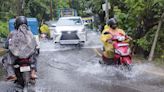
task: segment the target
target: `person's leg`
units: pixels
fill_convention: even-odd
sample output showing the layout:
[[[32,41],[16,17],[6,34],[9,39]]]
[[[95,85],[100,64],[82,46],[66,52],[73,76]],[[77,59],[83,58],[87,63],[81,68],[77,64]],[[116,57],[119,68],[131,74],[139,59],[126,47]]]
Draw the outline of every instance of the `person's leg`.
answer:
[[[3,62],[4,62],[4,64],[7,74],[7,80],[16,80],[17,79],[14,71],[13,64],[15,62],[16,58],[14,55],[9,52]]]
[[[111,50],[106,50],[103,52],[102,59],[104,63],[109,65],[113,65],[114,63],[113,56],[114,58],[113,53]]]
[[[31,78],[35,78],[33,79],[37,78],[36,71],[37,73],[37,63],[36,54],[35,54],[33,55],[32,55],[30,59],[31,61],[31,69],[32,67],[31,74]]]
[[[113,58],[109,58],[103,55],[102,54],[102,59],[105,64],[109,65],[113,65],[114,63],[114,62]]]

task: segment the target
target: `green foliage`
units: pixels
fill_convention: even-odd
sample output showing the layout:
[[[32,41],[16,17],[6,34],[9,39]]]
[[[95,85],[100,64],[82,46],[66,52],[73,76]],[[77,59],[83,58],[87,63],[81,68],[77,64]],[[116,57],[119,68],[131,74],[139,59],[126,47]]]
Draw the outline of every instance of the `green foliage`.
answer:
[[[111,6],[111,10],[109,10],[109,14],[111,18],[113,16],[117,18],[119,25],[119,27],[125,30],[127,34],[131,36],[134,40],[135,45],[136,45],[147,51],[150,51],[150,47],[151,47],[157,26],[159,19],[161,15],[164,11],[164,0],[107,0],[109,1]],[[106,1],[104,0],[52,0],[52,7],[53,17],[57,17],[57,10],[60,8],[72,8],[77,9],[79,17],[80,16],[92,16],[98,15],[99,19],[100,17],[100,22],[96,23],[98,27],[98,24],[104,24],[105,22],[104,18],[105,16],[104,12],[102,9],[102,4]],[[25,16],[32,17],[36,17],[40,20],[42,19],[49,20],[50,18],[50,2],[51,0],[24,0],[25,2],[23,13]],[[19,8],[18,6],[19,0],[1,0],[0,3],[1,3],[0,10],[0,36],[6,37],[8,33],[7,22],[10,18],[12,18],[16,15],[17,15]],[[159,56],[164,57],[164,31],[164,27],[163,25],[160,31],[156,48],[156,54],[159,54]],[[88,10],[92,10],[91,11],[90,13],[85,12]]]
[[[139,44],[137,45],[143,48],[144,50],[149,51],[151,47],[153,41],[154,35],[151,34],[153,33],[146,33],[148,34],[143,37],[139,39],[138,38],[136,43]]]
[[[128,34],[132,36],[132,38],[136,41],[134,41],[136,45],[140,47],[146,51],[150,51],[150,49],[152,45],[155,33],[155,32],[157,29],[156,25],[157,26],[159,19],[161,15],[164,10],[164,1],[162,0],[120,0],[116,1],[112,0],[111,2],[113,3],[113,11],[115,15],[114,15],[117,19],[121,28],[123,28]],[[163,30],[160,30],[159,39],[157,43],[155,51],[156,49],[156,54],[160,54],[159,56],[161,55],[163,50],[164,50],[164,43],[163,45],[164,40],[162,40],[164,36],[164,34]]]
[[[70,0],[59,0],[58,5],[57,9],[58,8],[70,8],[69,3],[68,1]]]
[[[0,29],[0,37],[5,38],[6,38],[9,32],[8,29],[7,23],[6,23],[0,21],[0,26],[1,24]]]

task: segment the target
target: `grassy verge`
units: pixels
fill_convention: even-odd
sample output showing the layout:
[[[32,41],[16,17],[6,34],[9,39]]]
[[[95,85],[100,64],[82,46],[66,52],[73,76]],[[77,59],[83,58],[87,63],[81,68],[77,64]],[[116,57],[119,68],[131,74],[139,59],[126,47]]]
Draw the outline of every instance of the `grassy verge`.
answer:
[[[131,58],[133,58],[133,62],[136,63],[145,63],[145,62],[149,63],[153,63],[155,66],[160,67],[164,69],[164,59],[157,58],[150,62],[146,59],[139,55],[136,55]]]
[[[134,55],[133,57],[132,55],[133,62],[136,63],[143,63],[147,61],[146,59],[139,55]]]
[[[160,59],[158,58],[154,60],[153,63],[157,66],[164,68],[164,59]]]

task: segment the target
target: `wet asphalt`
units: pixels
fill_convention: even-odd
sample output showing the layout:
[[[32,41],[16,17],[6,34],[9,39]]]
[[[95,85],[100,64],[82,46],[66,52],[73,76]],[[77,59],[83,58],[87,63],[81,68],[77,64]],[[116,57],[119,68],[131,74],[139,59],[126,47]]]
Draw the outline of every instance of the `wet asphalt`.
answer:
[[[94,32],[90,32],[89,34],[88,32],[88,40],[84,46],[80,49],[76,47],[78,46],[72,45],[62,46],[58,44],[54,44],[53,41],[49,41],[45,40],[41,42],[41,52],[39,56],[38,57],[38,77],[36,85],[36,92],[164,92],[164,76],[163,76],[149,72],[145,72],[145,70],[153,70],[157,67],[150,63],[144,63],[140,64],[134,63],[134,64],[131,71],[124,71],[118,68],[111,66],[100,65],[98,62],[101,58],[97,55],[93,49],[94,48],[100,48],[103,46],[102,45],[98,38],[99,38],[99,34]],[[15,87],[12,82],[1,81],[0,84],[0,92],[14,92],[13,90]]]

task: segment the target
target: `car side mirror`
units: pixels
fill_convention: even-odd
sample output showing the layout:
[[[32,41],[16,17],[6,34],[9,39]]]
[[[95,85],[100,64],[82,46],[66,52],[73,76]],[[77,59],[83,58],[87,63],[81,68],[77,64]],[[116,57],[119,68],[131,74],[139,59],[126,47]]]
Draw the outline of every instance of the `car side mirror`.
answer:
[[[56,24],[53,24],[50,26],[55,27],[56,27]]]

